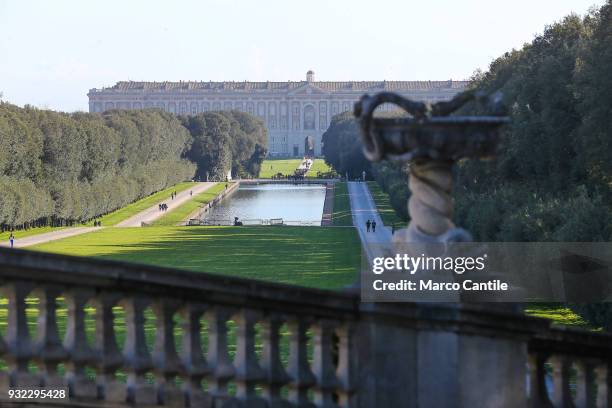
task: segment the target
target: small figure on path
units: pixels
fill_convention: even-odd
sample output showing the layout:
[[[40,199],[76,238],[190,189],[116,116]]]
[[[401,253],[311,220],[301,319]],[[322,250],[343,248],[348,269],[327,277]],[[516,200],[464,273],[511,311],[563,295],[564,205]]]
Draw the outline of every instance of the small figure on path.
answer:
[[[158,207],[159,211],[162,211],[162,204],[160,204],[162,203],[158,204]]]
[[[190,195],[191,197],[193,193],[191,189],[190,191]]]
[[[376,221],[373,220],[372,223],[372,232],[376,233],[375,232],[376,226]]]
[[[393,223],[391,227],[391,231],[392,235],[394,235],[395,229],[395,224]]]
[[[370,232],[371,221],[368,219],[366,223],[366,228],[367,232]]]
[[[10,247],[13,248],[14,246],[14,242],[15,238],[12,232],[11,233],[9,237]]]

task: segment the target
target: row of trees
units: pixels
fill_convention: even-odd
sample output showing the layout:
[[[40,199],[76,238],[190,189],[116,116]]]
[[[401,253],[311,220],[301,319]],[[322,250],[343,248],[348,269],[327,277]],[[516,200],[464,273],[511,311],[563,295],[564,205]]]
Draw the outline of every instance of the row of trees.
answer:
[[[236,111],[203,112],[195,116],[181,116],[181,122],[189,131],[193,139],[193,144],[187,156],[191,160],[197,164],[197,172],[196,176],[200,179],[224,180],[229,171],[236,177],[258,176],[261,164],[267,153],[267,130],[262,120],[244,112]]]
[[[238,112],[208,113],[194,118],[177,116],[159,110],[111,111],[100,114],[77,113],[69,114],[37,109],[32,107],[21,108],[5,103],[0,104],[0,230],[47,225],[70,225],[92,219],[181,181],[193,178],[195,173],[202,176],[209,172],[212,177],[223,178],[230,168],[240,175],[249,174],[256,175],[266,152],[266,131],[263,123],[249,115]]]

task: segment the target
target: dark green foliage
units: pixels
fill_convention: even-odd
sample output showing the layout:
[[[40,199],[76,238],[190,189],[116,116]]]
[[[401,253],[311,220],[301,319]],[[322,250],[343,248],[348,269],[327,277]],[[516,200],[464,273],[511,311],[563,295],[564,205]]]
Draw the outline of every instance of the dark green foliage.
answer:
[[[581,316],[593,326],[597,328],[602,328],[607,331],[612,331],[612,307],[610,307],[609,303],[602,303],[600,304],[580,304],[572,305],[571,309]]]
[[[220,112],[207,112],[194,116],[187,116],[181,117],[182,124],[189,130],[193,138],[193,144],[187,156],[198,165],[197,177],[202,180],[224,180],[231,168],[233,176],[245,177],[258,175],[261,163],[266,155],[267,131],[262,121],[249,114],[237,111],[224,111]]]
[[[135,111],[110,111],[102,115],[81,113],[67,114],[27,107],[23,109],[3,102],[0,107],[0,229],[48,225],[70,225],[102,215],[166,187],[193,177],[195,165],[182,158],[191,144],[191,137],[174,115],[155,110]]]
[[[511,110],[512,124],[508,129],[496,160],[490,163],[466,162],[460,168],[457,189],[457,216],[459,224],[469,229],[477,239],[485,241],[611,241],[612,232],[612,69],[612,2],[608,1],[602,8],[583,19],[573,15],[547,28],[543,34],[521,50],[506,54],[493,63],[489,72],[476,79],[475,86],[488,90],[501,89]],[[574,310],[593,326],[612,329],[612,307],[608,304],[572,305]]]
[[[549,27],[531,43],[521,50],[508,53],[492,63],[490,71],[475,79],[474,85],[487,91],[502,90],[506,103],[511,109],[512,123],[507,129],[497,157],[493,162],[465,161],[459,166],[456,196],[457,219],[459,224],[470,230],[477,239],[485,241],[609,241],[612,237],[612,190],[611,153],[612,105],[612,77],[606,63],[611,63],[612,35],[611,5],[609,1],[600,11],[583,19],[573,15]],[[469,108],[467,113],[477,113],[479,109]],[[601,46],[606,40],[607,48]]]
[[[372,171],[374,178],[383,191],[389,195],[389,203],[399,218],[405,221],[409,219],[407,203],[410,196],[407,180],[408,176],[407,165],[399,163],[387,161],[383,161],[372,166]]]
[[[362,149],[358,126],[351,112],[347,112],[334,116],[327,131],[322,136],[322,152],[325,157],[325,161],[331,166],[342,176],[348,175],[349,178],[361,178],[364,170],[369,177],[371,167],[370,163],[363,154]]]

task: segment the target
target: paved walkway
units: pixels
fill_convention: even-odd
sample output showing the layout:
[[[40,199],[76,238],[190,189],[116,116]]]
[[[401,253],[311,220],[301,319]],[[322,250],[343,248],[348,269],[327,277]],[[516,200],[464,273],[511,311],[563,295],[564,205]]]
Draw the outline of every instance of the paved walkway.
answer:
[[[168,198],[162,201],[163,203],[167,204],[168,208],[166,212],[159,211],[159,203],[117,224],[116,227],[138,227],[142,226],[142,223],[150,223],[159,218],[168,212],[193,198],[190,194],[191,190],[194,196],[207,190],[215,184],[214,182],[202,182],[200,183],[193,183],[193,187],[190,188],[178,193],[174,199]]]
[[[348,182],[348,189],[350,200],[353,222],[358,231],[364,249],[367,255],[370,260],[378,256],[384,256],[385,250],[381,244],[390,244],[392,239],[391,228],[384,225],[366,183],[362,182]],[[376,221],[376,232],[367,232],[366,223],[368,219]]]
[[[101,227],[75,227],[73,228],[68,228],[50,232],[30,236],[23,238],[19,238],[19,232],[15,233],[16,237],[14,244],[14,248],[21,248],[39,244],[60,239],[95,231],[101,229]],[[9,247],[10,243],[6,240],[0,243],[0,247]]]

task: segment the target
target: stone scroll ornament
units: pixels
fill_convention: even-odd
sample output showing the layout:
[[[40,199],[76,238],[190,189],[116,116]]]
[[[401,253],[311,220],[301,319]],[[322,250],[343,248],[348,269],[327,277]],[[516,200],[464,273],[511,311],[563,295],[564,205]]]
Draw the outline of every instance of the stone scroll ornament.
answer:
[[[504,114],[500,92],[486,96],[470,90],[457,95],[451,100],[433,104],[412,101],[390,92],[382,92],[373,96],[365,95],[355,104],[354,114],[360,124],[365,157],[371,161],[379,161],[384,159],[410,161],[409,183],[411,194],[408,205],[411,220],[407,229],[399,231],[394,238],[394,242],[421,243],[471,242],[471,235],[466,231],[455,226],[452,220],[453,210],[452,185],[452,166],[458,160],[464,158],[485,158],[494,156],[497,147],[501,126],[510,121]],[[450,116],[469,101],[486,104],[488,110],[492,112],[489,116]],[[374,110],[381,105],[390,103],[396,105],[408,114],[402,117],[374,117]]]

